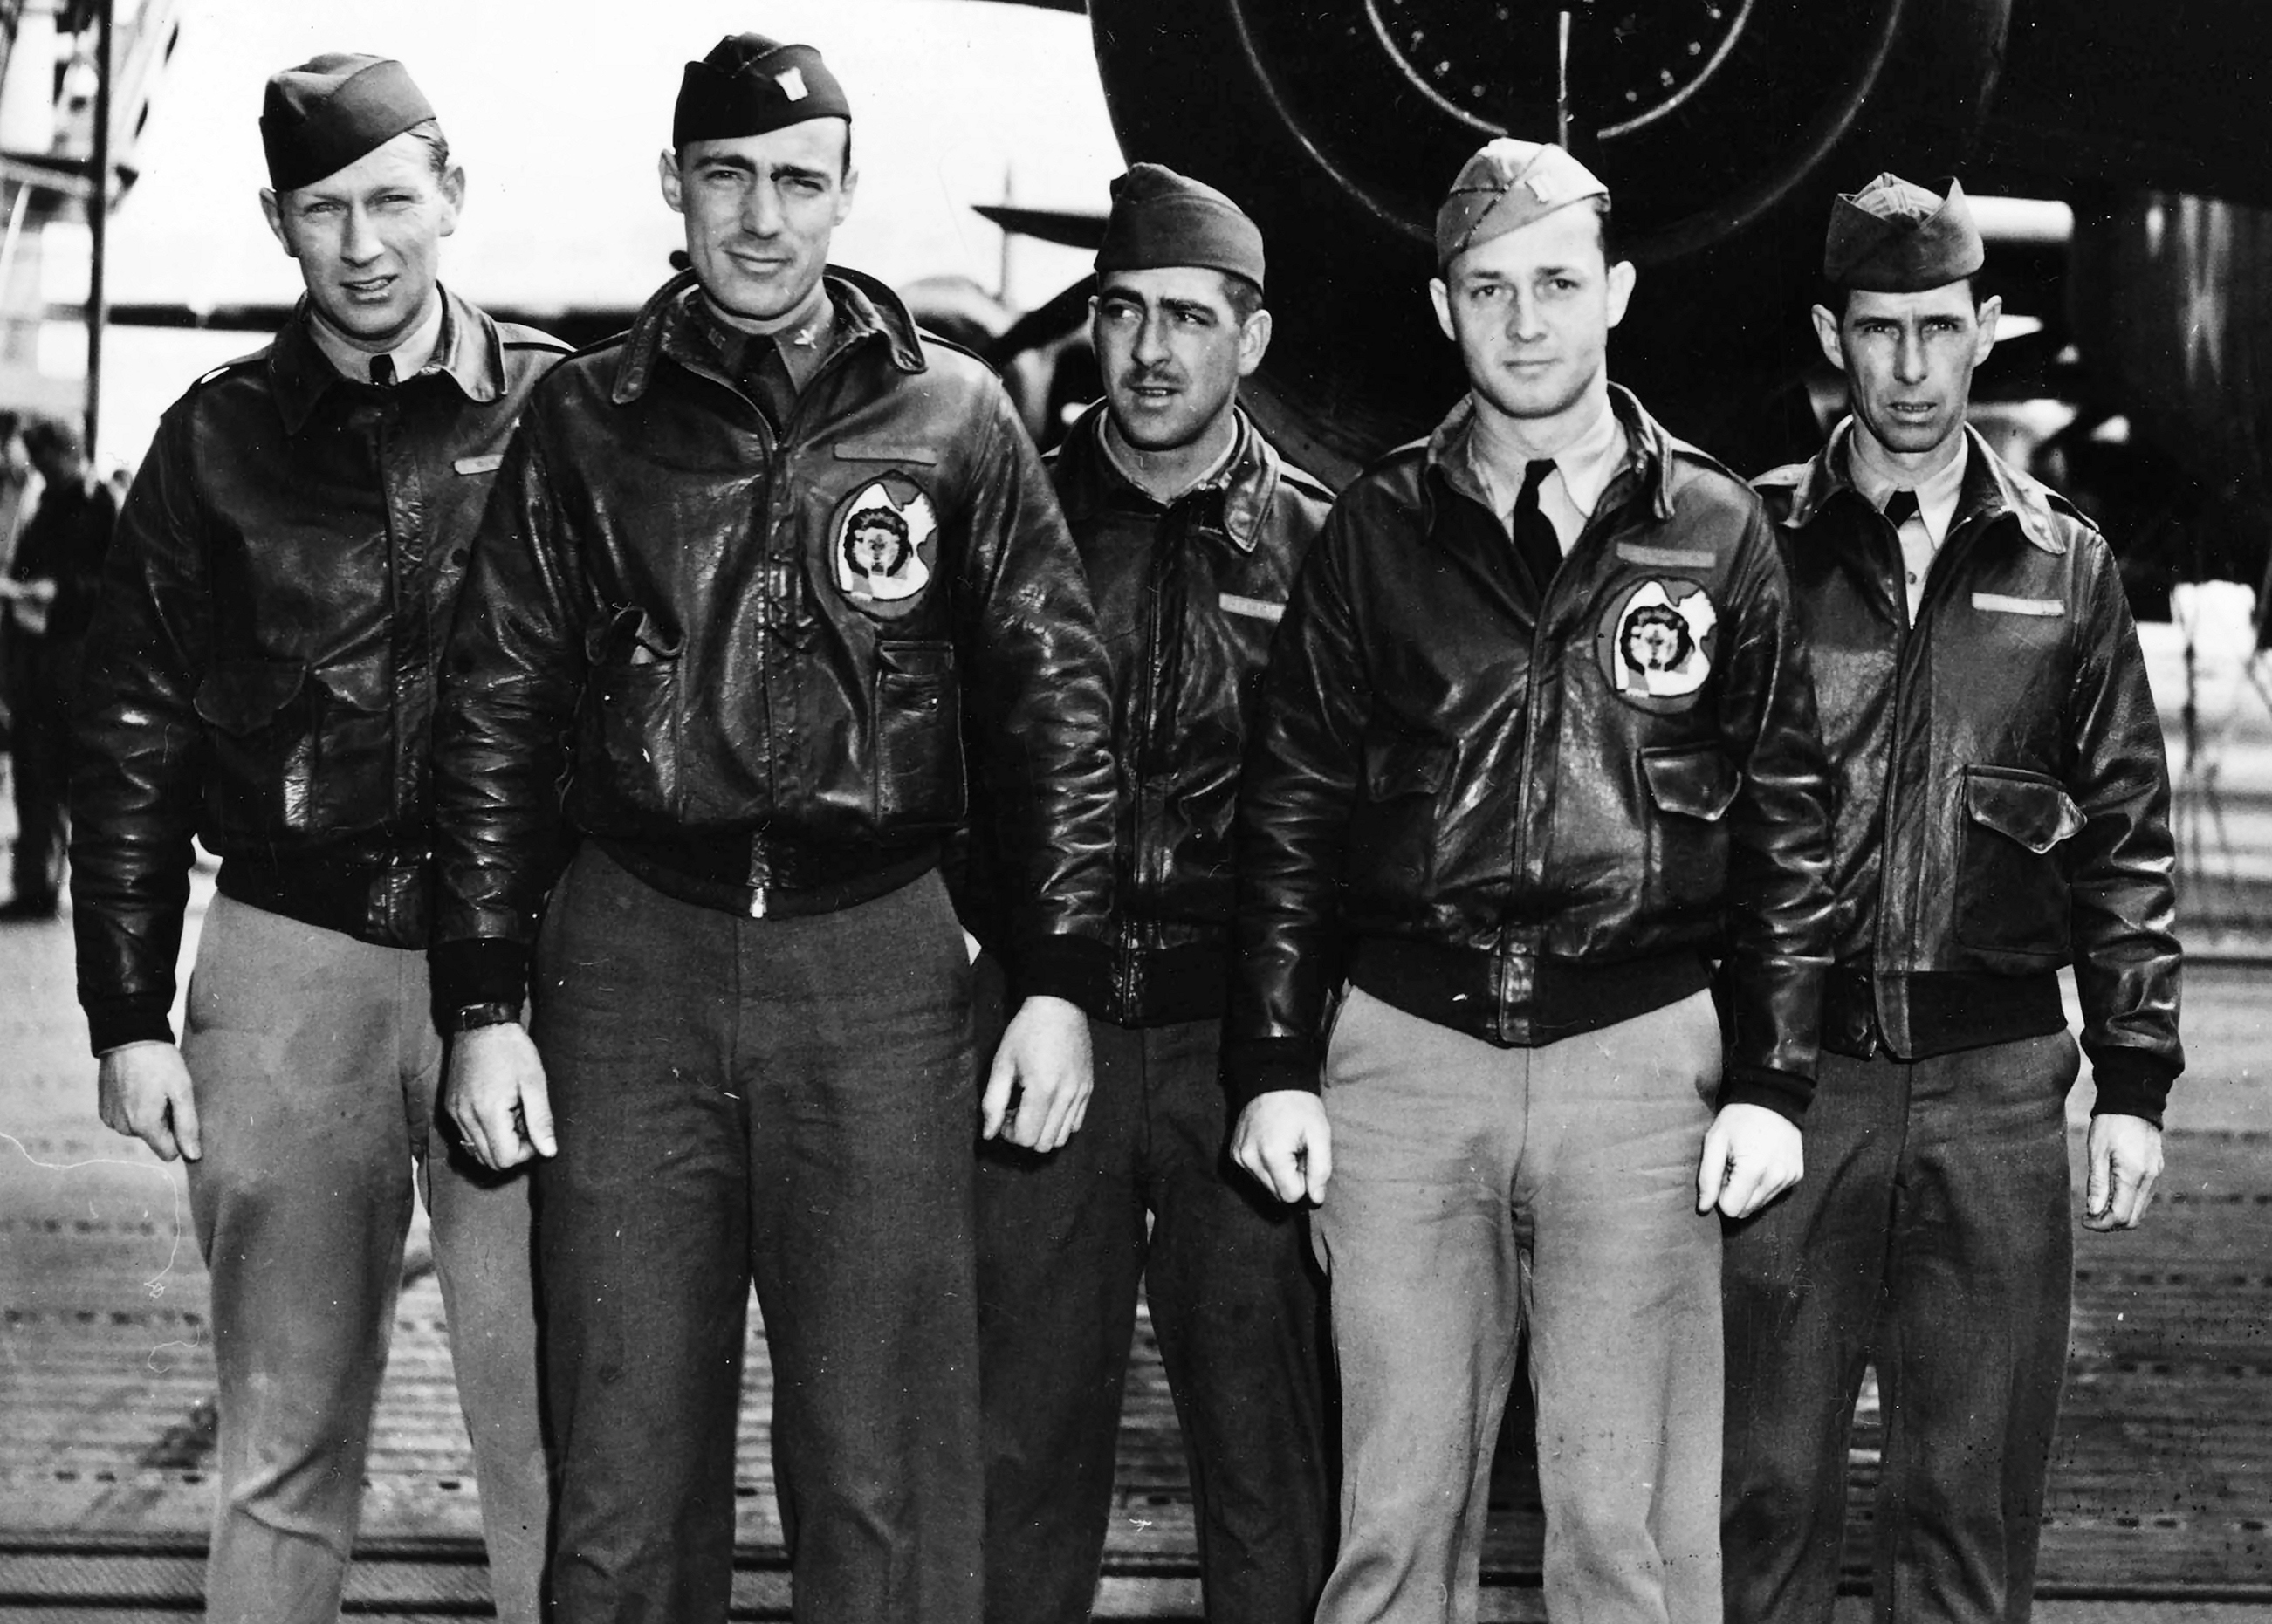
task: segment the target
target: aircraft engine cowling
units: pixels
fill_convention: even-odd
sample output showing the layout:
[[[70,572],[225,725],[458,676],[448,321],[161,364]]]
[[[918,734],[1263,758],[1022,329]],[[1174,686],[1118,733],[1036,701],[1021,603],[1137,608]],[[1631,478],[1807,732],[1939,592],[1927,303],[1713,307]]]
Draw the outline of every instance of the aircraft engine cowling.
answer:
[[[1267,234],[1276,339],[1248,402],[1290,452],[1336,482],[1383,448],[1423,431],[1460,390],[1455,355],[1437,330],[1426,294],[1434,207],[1465,156],[1494,135],[1554,138],[1559,89],[1566,84],[1571,145],[1612,188],[1618,250],[1640,267],[1640,286],[1613,349],[1613,367],[1680,431],[1698,435],[1804,361],[1809,335],[1790,313],[1805,306],[1830,196],[1887,167],[1927,178],[1949,170],[1984,117],[2009,22],[2009,0],[1616,0],[1559,5],[1537,0],[1090,0],[1092,30],[1110,115],[1126,156],[1165,162],[1223,188],[1253,212]],[[1568,16],[1566,78],[1558,43]]]

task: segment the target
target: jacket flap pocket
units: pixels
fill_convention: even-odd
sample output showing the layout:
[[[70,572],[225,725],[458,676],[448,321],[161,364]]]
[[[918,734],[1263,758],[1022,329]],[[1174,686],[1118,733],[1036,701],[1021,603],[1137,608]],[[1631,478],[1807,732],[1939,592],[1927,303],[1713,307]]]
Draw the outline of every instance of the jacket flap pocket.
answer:
[[[1652,799],[1661,811],[1715,822],[1725,815],[1740,787],[1741,775],[1717,747],[1708,746],[1643,751],[1641,764]]]
[[[308,679],[308,667],[300,662],[234,661],[219,664],[202,681],[194,699],[194,708],[201,719],[224,732],[239,734],[253,733],[273,722],[301,692]]]
[[[953,644],[945,640],[881,641],[878,644],[879,670],[889,674],[939,678],[951,674],[954,667]]]
[[[1968,767],[1965,771],[1966,807],[1971,819],[2041,854],[2081,830],[2085,821],[2080,808],[2059,784],[2046,777],[2009,769]]]
[[[1369,738],[1364,745],[1364,782],[1371,797],[1379,800],[1407,795],[1432,794],[1440,787],[1451,764],[1451,747],[1436,741],[1399,735]]]
[[[684,639],[669,636],[647,611],[636,606],[614,608],[588,629],[586,640],[587,659],[594,665],[635,666],[675,661],[678,657]]]

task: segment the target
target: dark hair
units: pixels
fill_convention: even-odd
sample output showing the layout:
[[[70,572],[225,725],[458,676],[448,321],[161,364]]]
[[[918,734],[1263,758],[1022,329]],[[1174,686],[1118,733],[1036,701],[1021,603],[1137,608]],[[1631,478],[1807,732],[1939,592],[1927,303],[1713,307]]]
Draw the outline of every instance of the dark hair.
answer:
[[[1821,306],[1832,311],[1842,324],[1847,311],[1851,293],[1857,290],[1842,286],[1824,283],[1819,301]],[[1976,311],[1990,294],[1990,290],[1984,287],[1977,272],[1957,279],[1966,284],[1969,298]]]
[[[1591,199],[1596,212],[1600,243],[1605,265],[1616,264],[1618,257],[1618,234],[1614,230],[1611,198],[1607,193],[1595,195]]]
[[[1220,271],[1225,298],[1238,323],[1242,326],[1264,307],[1263,289],[1250,279],[1239,273]]]
[[[70,454],[78,455],[83,452],[78,430],[62,420],[41,414],[28,414],[24,420],[20,432],[27,454],[34,456]]]
[[[438,183],[446,178],[450,167],[450,147],[437,120],[430,118],[412,126],[403,132],[415,138],[427,146],[433,175]]]

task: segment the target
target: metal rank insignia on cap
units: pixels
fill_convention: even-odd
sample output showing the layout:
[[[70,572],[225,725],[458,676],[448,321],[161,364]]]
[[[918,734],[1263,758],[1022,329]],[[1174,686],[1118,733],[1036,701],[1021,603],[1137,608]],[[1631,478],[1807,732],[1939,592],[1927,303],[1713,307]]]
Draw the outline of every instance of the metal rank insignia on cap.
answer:
[[[787,99],[792,101],[800,101],[807,99],[809,93],[801,68],[791,66],[775,74],[774,78]]]

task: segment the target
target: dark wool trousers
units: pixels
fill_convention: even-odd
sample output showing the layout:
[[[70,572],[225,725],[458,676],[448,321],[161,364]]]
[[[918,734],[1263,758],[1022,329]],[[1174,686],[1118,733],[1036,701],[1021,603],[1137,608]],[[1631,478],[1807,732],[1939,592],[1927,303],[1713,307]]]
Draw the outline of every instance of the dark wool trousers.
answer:
[[[1874,1619],[1977,1624],[2022,1624],[2029,1617],[2042,1503],[2067,1346],[2073,1245],[2063,1102],[2079,1069],[2076,1042],[2064,1032],[1910,1062],[1826,1054],[1805,1125],[1806,1177],[1787,1197],[1729,1232],[1723,1271],[1728,1384],[1723,1490],[1726,1616],[1741,1624],[1827,1624],[1832,1616],[1845,1520],[1849,1431],[1865,1365],[1876,1364],[1886,1431],[1875,1517]]]
[[[1146,1292],[1191,1471],[1207,1616],[1239,1624],[1309,1624],[1331,1553],[1334,1510],[1328,1482],[1319,1285],[1301,1213],[1282,1206],[1228,1161],[1226,1103],[1217,1074],[1221,1023],[1211,1019],[1137,1030],[1092,1020],[1096,1084],[1084,1126],[1064,1148],[1046,1157],[997,1143],[983,1149],[979,1175],[982,1364],[987,1460],[986,1577],[988,1624],[1065,1624],[1089,1617],[1114,1497],[1116,1446],[1140,1286]]]
[[[534,1025],[557,1118],[559,1153],[539,1169],[539,1232],[548,1340],[547,1387],[564,1463],[551,1583],[555,1620],[708,1624],[727,1617],[736,1524],[735,1457],[747,1298],[755,1281],[774,1380],[772,1448],[796,1619],[805,1624],[974,1624],[979,1614],[980,1459],[971,1202],[975,1103],[965,950],[936,874],[873,901],[816,917],[752,920],[663,898],[587,843],[555,892],[540,940]]]

